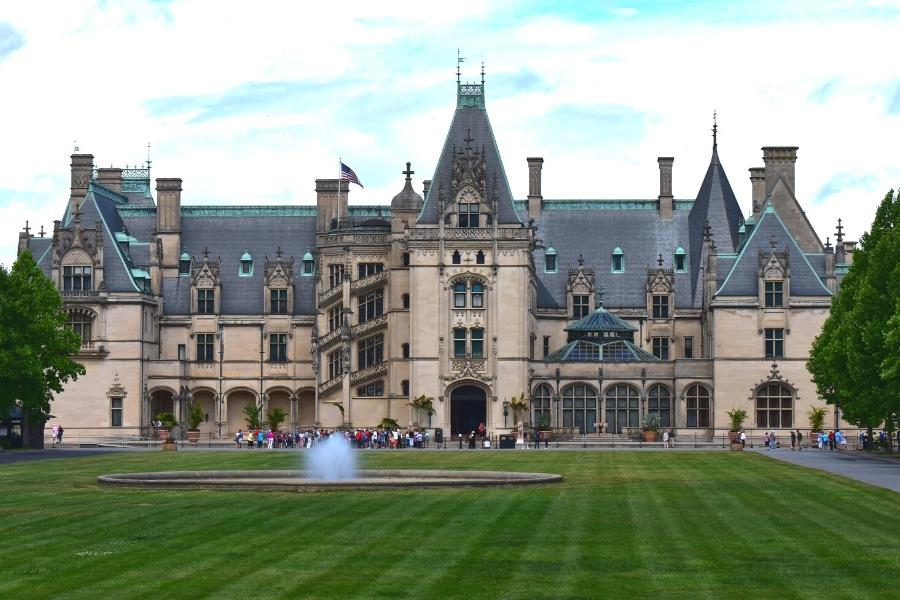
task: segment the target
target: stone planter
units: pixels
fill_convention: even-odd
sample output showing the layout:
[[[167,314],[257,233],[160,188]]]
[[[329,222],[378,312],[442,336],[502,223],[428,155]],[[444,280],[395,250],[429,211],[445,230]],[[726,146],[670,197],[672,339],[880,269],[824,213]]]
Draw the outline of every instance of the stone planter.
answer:
[[[643,441],[649,443],[657,441],[657,431],[643,431]]]
[[[177,451],[177,445],[173,439],[169,438],[163,443],[162,448],[163,451]]]
[[[190,443],[198,443],[200,436],[200,430],[187,430],[187,438]]]
[[[735,442],[739,442],[739,438],[740,432],[736,431],[728,431],[729,440],[733,445]]]
[[[739,442],[735,442],[733,440],[730,444],[730,449],[733,451],[743,451],[744,449],[743,445]]]
[[[158,427],[160,428],[155,428],[156,433],[160,440],[165,441],[171,439],[171,431],[166,428]]]

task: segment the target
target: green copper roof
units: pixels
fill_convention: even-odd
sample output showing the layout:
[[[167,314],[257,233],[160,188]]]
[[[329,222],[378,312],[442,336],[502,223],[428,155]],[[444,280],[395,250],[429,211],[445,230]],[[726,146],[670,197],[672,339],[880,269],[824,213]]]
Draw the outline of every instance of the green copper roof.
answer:
[[[624,362],[647,361],[657,361],[657,358],[629,341],[620,339],[597,342],[585,339],[578,339],[569,343],[562,348],[550,354],[544,358],[544,362]]]
[[[240,259],[242,262],[245,261],[252,261],[252,257],[251,256],[247,250],[245,250]]]
[[[189,253],[187,251],[183,251],[183,252],[180,256],[180,261],[191,261],[191,257]]]
[[[625,332],[631,333],[638,330],[637,328],[607,310],[601,305],[580,320],[565,328],[565,331],[576,332],[618,333]]]
[[[547,255],[556,255],[557,253],[557,251],[551,246],[549,247],[548,247],[545,253]]]
[[[314,259],[313,255],[308,251],[303,255],[302,260],[305,261],[313,261]]]

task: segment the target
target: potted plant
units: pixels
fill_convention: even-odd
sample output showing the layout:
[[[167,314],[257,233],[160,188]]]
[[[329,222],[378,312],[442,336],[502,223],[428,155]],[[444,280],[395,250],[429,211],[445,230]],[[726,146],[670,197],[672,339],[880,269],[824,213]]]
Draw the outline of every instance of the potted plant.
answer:
[[[827,409],[812,406],[807,413],[808,415],[811,432],[821,432],[824,424],[827,413]]]
[[[189,426],[187,432],[187,438],[190,443],[197,443],[200,436],[199,426],[205,417],[201,405],[198,403],[192,403],[188,405],[187,421]]]
[[[155,420],[160,424],[155,427],[156,431],[161,440],[165,441],[169,439],[172,431],[177,422],[177,421],[173,413],[166,411],[164,411],[157,414]]]
[[[284,422],[287,416],[283,409],[279,408],[275,408],[274,410],[270,411],[267,415],[269,426],[273,431],[277,431],[282,423]]]
[[[546,413],[542,413],[537,420],[537,426],[540,431],[549,431],[551,428],[551,418],[550,414]]]
[[[243,408],[243,412],[245,416],[245,420],[248,425],[248,431],[253,431],[258,430],[262,427],[261,420],[261,408],[254,403],[247,403]]]
[[[378,426],[379,428],[391,431],[398,430],[400,429],[400,425],[395,419],[386,417],[381,420]]]
[[[423,413],[430,417],[436,412],[433,406],[433,398],[422,394],[406,404],[412,407],[417,413],[417,421],[418,419],[419,413]]]
[[[741,408],[733,407],[732,409],[726,412],[730,420],[729,431],[729,439],[732,444],[739,443],[739,434],[742,428],[743,424],[746,420],[748,415],[747,411]]]
[[[656,442],[657,432],[660,425],[660,419],[658,413],[649,413],[643,417],[643,438],[645,442]]]
[[[528,410],[528,402],[524,393],[517,396],[513,396],[508,403],[508,407],[512,409],[513,423],[513,428],[517,428],[518,421],[520,414],[525,414]]]

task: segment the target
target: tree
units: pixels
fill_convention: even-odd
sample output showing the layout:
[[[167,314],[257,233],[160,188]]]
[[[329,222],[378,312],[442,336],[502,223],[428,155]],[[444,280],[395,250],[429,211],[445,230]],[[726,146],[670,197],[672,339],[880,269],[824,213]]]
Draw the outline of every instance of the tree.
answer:
[[[846,420],[872,429],[882,423],[891,431],[900,408],[900,279],[900,194],[892,191],[886,195],[878,209],[870,231],[862,236],[859,248],[854,252],[852,264],[833,300],[831,314],[813,344],[808,365],[819,394],[828,404],[838,404]]]
[[[245,420],[248,424],[248,430],[256,430],[261,428],[261,419],[262,407],[253,402],[245,404],[243,408],[243,412],[245,416]]]
[[[7,415],[17,405],[33,420],[45,421],[49,414],[54,393],[61,393],[66,382],[86,373],[84,366],[71,358],[80,350],[81,337],[67,324],[59,292],[36,264],[30,252],[24,251],[8,271],[0,264],[0,415]]]
[[[267,417],[270,429],[274,430],[278,430],[280,426],[285,420],[287,416],[284,410],[279,407],[272,410],[268,412]]]

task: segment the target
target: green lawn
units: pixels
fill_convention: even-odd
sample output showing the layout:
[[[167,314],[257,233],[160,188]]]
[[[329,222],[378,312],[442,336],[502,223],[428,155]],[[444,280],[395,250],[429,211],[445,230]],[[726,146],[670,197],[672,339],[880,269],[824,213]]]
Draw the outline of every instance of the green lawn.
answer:
[[[374,451],[361,454],[368,467],[490,469],[554,472],[565,475],[563,484],[518,488],[310,493],[171,491],[99,488],[94,479],[100,473],[158,470],[233,468],[292,468],[300,463],[297,451],[130,453],[64,460],[47,460],[0,466],[0,598],[84,598],[211,597],[253,600],[284,597],[553,598],[608,597],[895,597],[900,560],[900,494],[744,453],[710,452],[574,452],[494,451],[460,452]]]

